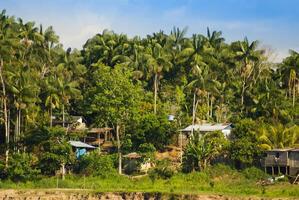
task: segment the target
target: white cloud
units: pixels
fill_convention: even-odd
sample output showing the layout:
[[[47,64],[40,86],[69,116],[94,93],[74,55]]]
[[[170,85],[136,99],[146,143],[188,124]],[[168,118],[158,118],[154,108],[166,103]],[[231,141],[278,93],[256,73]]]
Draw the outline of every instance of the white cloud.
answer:
[[[107,29],[111,29],[111,25],[108,19],[108,18],[94,14],[94,13],[84,11],[79,13],[78,13],[70,19],[71,18],[67,18],[59,20],[54,20],[52,23],[57,33],[60,37],[60,40],[64,45],[66,47],[81,48],[82,46],[86,41],[97,33],[102,32],[102,30]]]

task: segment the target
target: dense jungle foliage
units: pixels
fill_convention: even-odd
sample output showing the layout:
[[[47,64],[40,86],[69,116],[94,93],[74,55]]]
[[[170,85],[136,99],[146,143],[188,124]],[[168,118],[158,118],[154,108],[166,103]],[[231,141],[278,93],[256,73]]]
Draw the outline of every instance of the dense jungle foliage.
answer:
[[[208,28],[206,34],[194,34],[188,37],[186,28],[182,29],[174,27],[169,34],[162,31],[150,34],[142,38],[138,36],[131,38],[124,34],[119,34],[106,30],[88,39],[81,49],[74,49],[63,47],[52,27],[37,26],[34,22],[25,22],[21,19],[6,15],[4,9],[0,15],[0,99],[1,103],[0,134],[1,153],[0,174],[1,178],[9,178],[16,181],[32,179],[40,175],[53,175],[64,164],[76,173],[93,174],[92,169],[96,168],[98,175],[103,175],[101,169],[110,173],[115,173],[109,169],[117,165],[117,155],[97,159],[95,154],[77,162],[67,140],[80,138],[84,133],[73,134],[60,127],[53,127],[52,115],[65,122],[70,115],[83,116],[89,127],[112,127],[119,136],[119,151],[124,153],[134,151],[146,153],[164,149],[172,140],[179,130],[193,123],[207,122],[232,123],[234,127],[232,137],[229,141],[217,132],[199,139],[194,138],[186,147],[183,160],[186,171],[205,170],[216,157],[224,153],[238,167],[254,165],[259,160],[262,150],[298,146],[299,134],[299,53],[291,50],[289,55],[280,63],[272,63],[268,58],[270,53],[265,49],[260,49],[258,41],[242,40],[229,43],[222,36],[221,31],[212,31]],[[168,121],[168,115],[175,115],[175,121]]]

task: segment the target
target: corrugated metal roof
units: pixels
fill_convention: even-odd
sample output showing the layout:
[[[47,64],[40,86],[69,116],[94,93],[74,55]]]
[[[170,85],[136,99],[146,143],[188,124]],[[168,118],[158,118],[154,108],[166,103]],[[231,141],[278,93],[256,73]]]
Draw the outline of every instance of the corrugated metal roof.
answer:
[[[187,132],[191,132],[193,128],[194,131],[199,131],[206,132],[215,131],[230,130],[231,128],[231,123],[225,124],[215,123],[217,124],[208,123],[204,123],[206,124],[200,124],[190,125],[184,129],[183,129],[180,131]]]
[[[268,150],[265,152],[282,152],[293,151],[296,149],[290,148],[285,148],[281,149],[274,149]]]
[[[97,147],[95,147],[90,145],[82,142],[80,141],[69,141],[70,145],[74,147],[81,148],[92,148],[93,149]]]

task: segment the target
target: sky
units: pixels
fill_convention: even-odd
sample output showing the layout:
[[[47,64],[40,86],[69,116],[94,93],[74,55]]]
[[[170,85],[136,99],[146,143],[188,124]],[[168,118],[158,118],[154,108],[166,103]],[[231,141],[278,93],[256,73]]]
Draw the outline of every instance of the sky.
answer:
[[[0,10],[5,9],[9,15],[22,18],[26,21],[35,21],[37,25],[42,24],[44,27],[52,25],[57,34],[60,36],[60,41],[65,48],[69,47],[81,49],[87,39],[98,33],[102,32],[105,29],[113,30],[117,33],[125,33],[132,37],[137,35],[142,37],[160,30],[169,33],[174,26],[182,28],[188,27],[188,37],[195,33],[206,34],[207,26],[212,30],[222,31],[223,35],[227,42],[231,42],[237,40],[241,40],[246,36],[251,40],[260,40],[260,47],[270,50],[272,60],[278,62],[288,55],[289,48],[299,52],[299,0],[0,0]]]

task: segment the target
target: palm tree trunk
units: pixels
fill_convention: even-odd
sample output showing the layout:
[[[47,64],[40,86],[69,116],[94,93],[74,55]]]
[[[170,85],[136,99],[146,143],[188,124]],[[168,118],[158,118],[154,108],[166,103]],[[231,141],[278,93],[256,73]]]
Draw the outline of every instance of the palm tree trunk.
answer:
[[[18,136],[20,140],[21,134],[21,109],[18,109],[18,120],[19,118],[18,123]]]
[[[62,106],[62,114],[63,120],[62,118],[63,122],[62,124],[64,128],[65,126],[65,108],[63,103]]]
[[[208,91],[207,93],[207,109],[208,107],[207,112],[207,121],[209,119],[210,113],[210,105],[209,104],[210,100],[210,96]]]
[[[51,100],[50,111],[50,126],[51,128],[53,124],[52,115],[52,98],[51,96]]]
[[[245,89],[245,83],[244,81],[242,85],[241,98],[241,105],[243,108],[244,103],[244,99]],[[241,109],[242,109],[242,108],[241,107]]]
[[[14,144],[15,142],[14,149],[16,151],[18,151],[17,145],[18,141],[18,136],[19,130],[18,132],[19,125],[18,127],[19,122],[19,118],[18,111],[17,109],[15,123],[14,129],[15,127],[14,140],[15,138]]]
[[[196,91],[194,92],[193,103],[193,108],[192,121],[192,125],[191,136],[193,136],[194,130],[195,121],[197,108],[199,102],[200,101],[196,100]]]
[[[156,72],[154,79],[154,114],[156,114],[157,110],[157,89],[158,85],[157,81],[158,79],[157,74]]]
[[[296,86],[294,83],[293,90],[293,99],[292,103],[293,107],[295,106],[295,102],[296,92]]]
[[[1,59],[0,66],[0,77],[2,86],[3,100],[3,108],[4,118],[5,136],[6,149],[5,154],[5,166],[8,167],[9,148],[9,134],[8,117],[7,104],[6,89],[3,76],[2,74],[3,72],[3,59]]]
[[[119,125],[117,122],[116,127],[116,134],[117,140],[118,156],[119,161],[118,170],[119,174],[122,174],[122,162],[121,147],[120,140],[119,129]]]
[[[195,120],[195,106],[196,102],[195,104],[196,100],[196,92],[195,90],[193,97],[193,103],[192,118],[192,125],[191,136],[193,136]]]
[[[214,98],[211,98],[210,109],[210,117],[212,120],[213,116],[213,100],[212,99]]]

